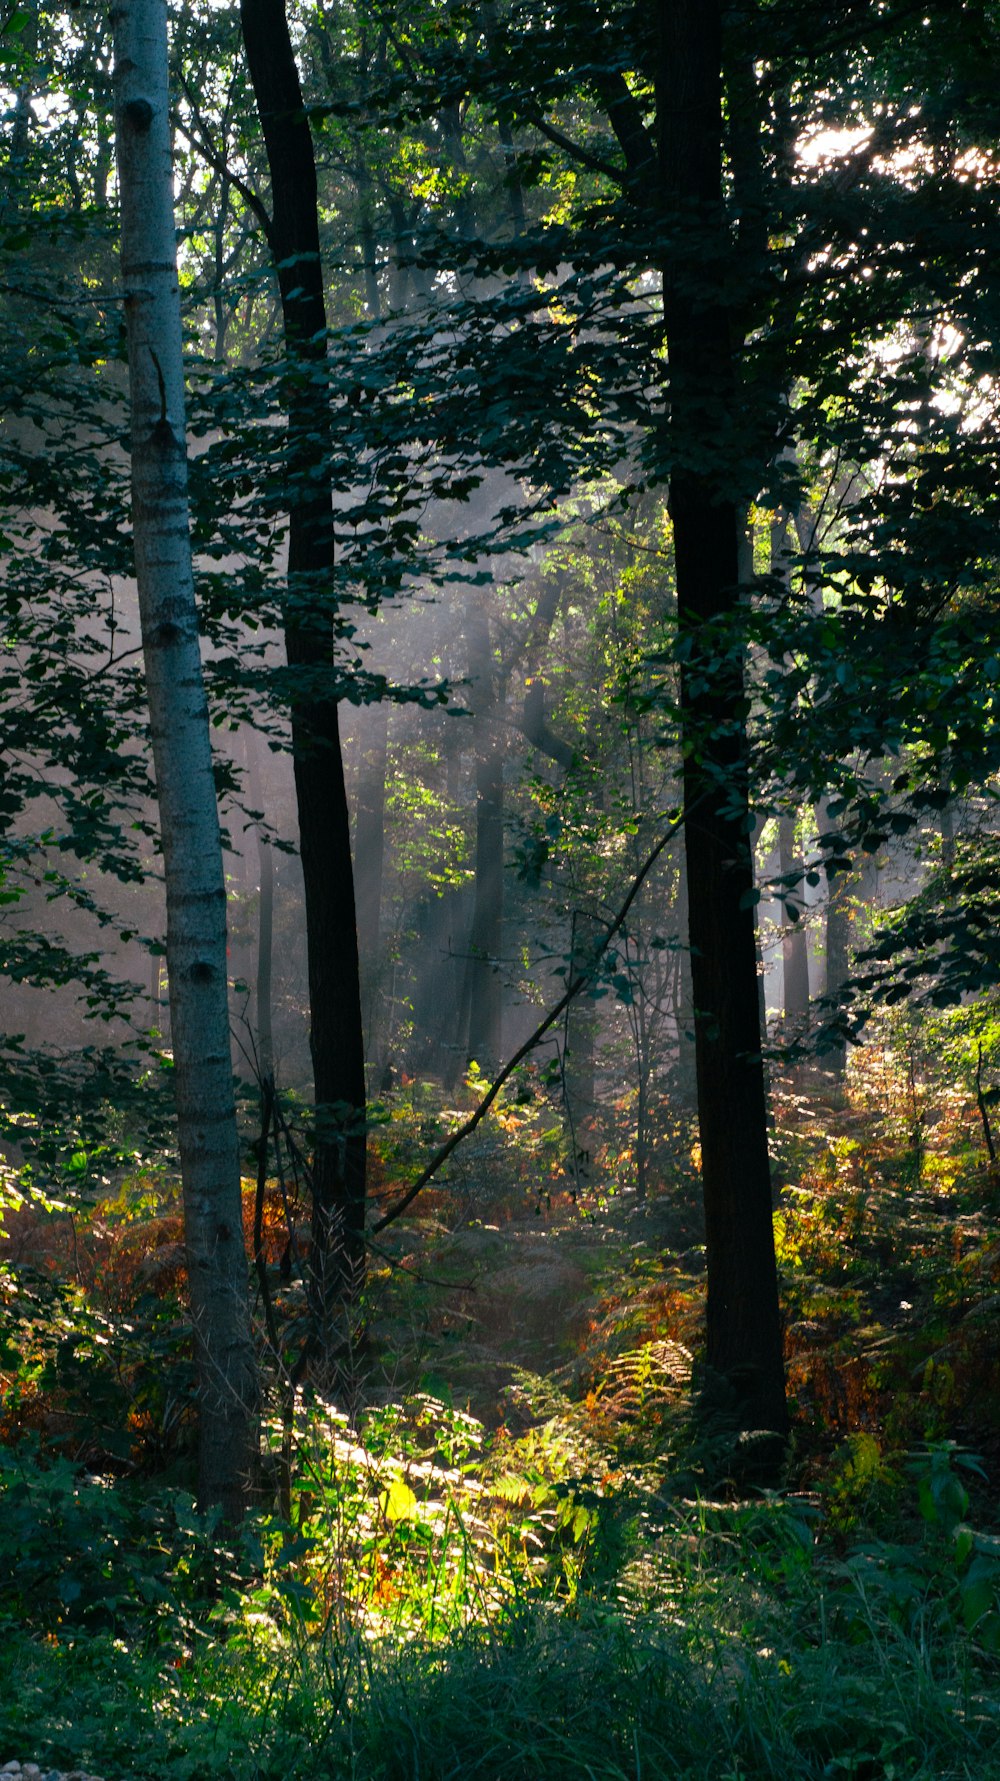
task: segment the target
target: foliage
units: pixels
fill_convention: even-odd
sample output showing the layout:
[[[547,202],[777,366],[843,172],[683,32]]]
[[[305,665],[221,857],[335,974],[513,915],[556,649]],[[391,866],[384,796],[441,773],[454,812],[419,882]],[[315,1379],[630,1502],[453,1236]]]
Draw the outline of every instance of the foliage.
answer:
[[[21,1458],[14,1466],[16,1522],[4,1536],[5,1553],[19,1540],[42,1594],[23,1598],[40,1636],[33,1642],[4,1640],[3,1737],[51,1761],[98,1766],[113,1781],[136,1767],[155,1777],[360,1776],[373,1781],[461,1771],[486,1776],[576,1775],[581,1763],[614,1781],[640,1768],[691,1779],[706,1772],[776,1780],[897,1771],[928,1780],[990,1770],[999,1750],[989,1700],[996,1662],[989,1632],[998,1572],[991,1541],[965,1526],[960,1454],[939,1446],[915,1461],[909,1501],[918,1498],[927,1533],[923,1544],[865,1540],[831,1555],[817,1538],[816,1506],[802,1497],[731,1506],[706,1500],[667,1507],[655,1492],[633,1492],[630,1536],[605,1569],[585,1567],[569,1601],[504,1590],[521,1562],[517,1544],[491,1549],[490,1588],[463,1627],[428,1613],[427,1571],[409,1572],[408,1601],[383,1602],[372,1625],[372,1595],[333,1595],[310,1542],[262,1525],[255,1583],[252,1534],[239,1560],[181,1498],[130,1510],[120,1495]],[[424,1511],[445,1480],[399,1452],[421,1494],[376,1493],[386,1471],[367,1477],[369,1512],[397,1518],[385,1531],[393,1578],[402,1588],[401,1551],[422,1545]],[[466,1474],[458,1492],[473,1489],[468,1425],[448,1419],[437,1409],[434,1429]],[[504,1464],[529,1504],[542,1442]],[[50,1589],[61,1562],[63,1582],[81,1581],[81,1595],[66,1602]],[[537,1507],[521,1525],[543,1530],[547,1515]],[[358,1486],[344,1469],[345,1503]],[[481,1563],[487,1550],[468,1528]],[[44,1552],[47,1515],[55,1537]]]
[[[634,1775],[636,1765],[688,1778],[709,1772],[776,1779],[888,1772],[933,1778],[988,1771],[999,1755],[989,1701],[994,1682],[1000,1568],[977,1437],[990,1430],[989,1321],[976,1315],[992,1245],[968,1223],[961,1248],[943,1242],[939,1229],[983,1193],[983,1152],[968,1078],[957,1113],[935,1120],[929,1035],[918,1059],[926,1136],[923,1166],[969,1136],[972,1146],[946,1193],[917,1186],[898,1031],[851,1062],[856,1108],[829,1106],[802,1081],[782,1110],[785,1168],[795,1161],[798,1192],[785,1198],[780,1240],[799,1415],[799,1493],[745,1501],[687,1494],[713,1461],[686,1433],[683,1350],[696,1336],[698,1277],[633,1246],[627,1198],[583,1220],[601,1257],[583,1349],[558,1380],[514,1375],[495,1434],[436,1395],[370,1406],[354,1423],[317,1403],[296,1413],[292,1526],[262,1515],[235,1549],[184,1495],[96,1476],[52,1451],[55,1372],[39,1375],[44,1450],[21,1441],[4,1459],[4,1612],[31,1629],[4,1642],[3,1737],[8,1747],[122,1778],[140,1762],[150,1776],[412,1776],[464,1767],[473,1773]],[[156,1184],[137,1182],[102,1213],[134,1259],[165,1230]],[[77,1295],[56,1299],[92,1390],[109,1334]],[[407,1305],[433,1289],[396,1277],[393,1346],[406,1342]],[[24,1309],[8,1323],[8,1342],[32,1350]],[[654,1198],[642,1220],[679,1217],[669,1198]],[[423,1253],[439,1269],[440,1236]],[[959,1044],[949,1020],[941,1043]]]
[[[328,593],[336,656],[311,686],[357,706],[354,779],[362,784],[366,705],[388,698],[385,860],[372,1049],[381,1100],[368,1138],[379,1214],[486,1085],[448,1024],[476,876],[475,724],[438,708],[465,696],[470,615],[487,614],[507,844],[502,970],[511,1025],[558,987],[678,798],[678,670],[673,533],[663,479],[707,442],[757,534],[737,615],[711,634],[717,660],[746,659],[754,812],[795,812],[802,864],[760,873],[759,893],[827,921],[846,882],[855,951],[800,1049],[771,1055],[775,1221],[794,1434],[782,1495],[742,1494],[731,1408],[699,1367],[705,1289],[699,1146],[691,1113],[681,863],[670,855],[599,972],[587,1021],[519,1070],[485,1126],[378,1246],[337,1403],[289,1388],[268,1335],[270,1484],[290,1459],[285,1523],[265,1501],[235,1543],[190,1502],[191,1340],[168,1132],[169,1048],[159,1033],[159,895],[127,568],[119,326],[109,270],[110,121],[104,22],[26,0],[0,26],[11,197],[1,216],[4,423],[0,435],[4,649],[0,675],[0,970],[5,978],[0,1346],[0,1734],[7,1749],[119,1778],[506,1777],[935,1778],[996,1773],[1000,1434],[996,947],[997,600],[996,9],[789,5],[726,10],[728,290],[741,400],[692,439],[667,424],[661,307],[647,268],[690,249],[695,220],[649,213],[654,49],[625,6],[290,7],[321,168],[331,439],[307,470],[335,490],[339,547]],[[191,466],[219,776],[233,835],[234,978],[251,980],[259,897],[241,821],[288,850],[287,674],[273,636],[311,590],[283,587],[288,438],[272,420],[309,368],[277,350],[258,182],[262,159],[231,9],[176,8],[178,182],[195,454]],[[278,1176],[264,1182],[262,1270],[283,1354],[299,1352],[310,1132],[287,1121]],[[278,912],[290,1107],[307,1089],[300,902]],[[230,730],[252,722],[274,750],[263,812],[246,813]],[[806,1055],[823,1029],[853,1043],[840,1081]],[[575,1109],[572,1064],[596,1033],[592,1084]]]

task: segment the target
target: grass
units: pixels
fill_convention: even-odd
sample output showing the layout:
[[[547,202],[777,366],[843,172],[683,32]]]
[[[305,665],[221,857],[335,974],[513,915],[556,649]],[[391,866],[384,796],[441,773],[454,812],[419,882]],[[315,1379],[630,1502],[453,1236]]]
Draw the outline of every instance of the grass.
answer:
[[[368,1643],[330,1626],[321,1640],[214,1647],[181,1667],[102,1634],[58,1645],[5,1640],[0,1659],[2,1749],[57,1765],[88,1767],[114,1780],[140,1774],[152,1781],[260,1781],[351,1777],[353,1781],[541,1780],[736,1777],[805,1781],[843,1775],[934,1781],[1000,1775],[1000,1726],[989,1687],[970,1650],[928,1628],[905,1635],[861,1590],[838,1626],[818,1594],[772,1608],[774,1623],[761,1643],[761,1599],[743,1592],[734,1574],[728,1611],[752,1615],[753,1630],[722,1636],[698,1601],[680,1594],[669,1608],[616,1614],[593,1602],[569,1616],[541,1603],[492,1628],[474,1628],[443,1642]]]
[[[520,1539],[510,1539],[512,1503],[496,1484],[517,1474],[517,1456],[505,1453],[501,1475],[486,1452],[465,1475],[450,1469],[457,1527],[473,1493],[480,1511],[465,1574],[451,1574],[452,1612],[441,1613],[441,1555],[449,1534],[437,1525],[438,1554],[428,1563],[428,1535],[445,1473],[428,1466],[413,1515],[377,1546],[366,1538],[355,1501],[331,1589],[330,1552],[260,1522],[235,1552],[169,1492],[152,1515],[148,1498],[78,1482],[68,1513],[68,1478],[20,1456],[16,1466],[39,1519],[34,1535],[22,1501],[16,1551],[5,1541],[7,1619],[0,1642],[0,1755],[154,1781],[542,1781],[717,1777],[719,1781],[822,1781],[839,1776],[915,1781],[1000,1776],[996,1571],[969,1606],[969,1566],[995,1560],[990,1539],[968,1530],[960,1454],[938,1447],[915,1462],[895,1511],[910,1538],[819,1538],[819,1508],[811,1497],[769,1497],[747,1502],[671,1500],[653,1475],[626,1476],[578,1538],[559,1504],[586,1504],[593,1483],[565,1476],[566,1431],[552,1428],[521,1456]],[[373,1472],[340,1473],[342,1495],[385,1507],[385,1467],[375,1455]],[[377,1550],[397,1589],[372,1596],[370,1562]]]
[[[695,1440],[684,1411],[703,1288],[689,1180],[664,1181],[641,1209],[626,1197],[589,1207],[582,1223],[553,1175],[548,1193],[537,1186],[548,1153],[515,1134],[519,1164],[467,1209],[481,1221],[465,1233],[449,1228],[443,1191],[424,1217],[392,1229],[406,1271],[391,1272],[373,1328],[398,1372],[348,1418],[319,1404],[298,1407],[292,1525],[258,1516],[235,1547],[167,1479],[184,1476],[189,1383],[186,1329],[172,1276],[151,1288],[141,1229],[114,1209],[73,1234],[73,1269],[61,1254],[62,1226],[23,1230],[24,1265],[7,1275],[0,1462],[0,1763],[14,1756],[132,1781],[674,1781],[1000,1781],[1000,1556],[994,1482],[1000,1463],[995,1306],[1000,1264],[974,1106],[953,1088],[940,1105],[883,1051],[846,1100],[799,1079],[787,1091],[775,1140],[785,1187],[777,1227],[796,1422],[787,1493],[736,1500],[724,1489],[726,1441]],[[502,1353],[503,1320],[517,1290],[539,1326],[531,1341]],[[481,1421],[450,1406],[478,1366]],[[158,1256],[174,1230],[153,1218]],[[444,1296],[422,1275],[453,1280]]]

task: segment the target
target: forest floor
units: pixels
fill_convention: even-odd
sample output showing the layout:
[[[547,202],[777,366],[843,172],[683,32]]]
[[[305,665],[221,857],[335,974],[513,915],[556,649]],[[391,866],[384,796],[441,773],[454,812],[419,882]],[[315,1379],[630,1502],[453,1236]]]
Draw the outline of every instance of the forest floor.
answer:
[[[542,1096],[525,1085],[380,1242],[354,1376],[328,1403],[315,1394],[270,1429],[278,1475],[284,1439],[293,1460],[286,1516],[265,1503],[233,1540],[190,1496],[190,1377],[179,1219],[172,1187],[152,1176],[129,1180],[73,1213],[8,1212],[1,1284],[0,1755],[123,1781],[340,1781],[526,1781],[530,1778],[923,1781],[1000,1776],[1000,1243],[996,1231],[1000,1186],[986,1149],[990,1115],[959,1071],[932,1073],[887,1040],[855,1059],[847,1093],[816,1072],[774,1080],[776,1221],[794,1438],[781,1490],[747,1492],[732,1485],[735,1435],[724,1410],[692,1415],[704,1286],[693,1122],[662,1105],[651,1128],[647,1197],[637,1201],[627,1102],[590,1133],[592,1164],[581,1180]],[[390,1205],[442,1113],[430,1085],[404,1084],[373,1140],[375,1197]],[[292,1352],[302,1290],[281,1277],[288,1205],[273,1182],[265,1218],[274,1304]]]

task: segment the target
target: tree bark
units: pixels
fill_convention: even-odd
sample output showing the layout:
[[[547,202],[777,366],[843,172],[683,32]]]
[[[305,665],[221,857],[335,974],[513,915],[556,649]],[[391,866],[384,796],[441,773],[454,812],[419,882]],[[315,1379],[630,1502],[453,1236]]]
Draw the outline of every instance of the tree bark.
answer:
[[[722,203],[721,9],[718,1],[659,0],[657,79],[658,156],[662,213],[675,242],[662,271],[670,393],[670,501],[676,559],[690,935],[707,1252],[707,1365],[727,1382],[739,1427],[783,1434],[787,1427],[758,1000],[746,734],[747,702],[738,632],[740,511],[732,490],[736,466],[706,452],[738,407],[739,397],[724,286],[731,255]]]
[[[389,964],[383,940],[382,909],[385,862],[387,773],[388,769],[388,704],[383,701],[372,712],[370,722],[374,727],[374,738],[369,748],[359,748],[360,757],[357,785],[354,854],[358,940],[366,1056],[377,1081],[392,1062],[386,1049],[392,1014],[390,988],[387,979]]]
[[[288,666],[300,670],[304,692],[291,704],[292,745],[305,897],[312,1054],[316,1110],[310,1267],[314,1370],[328,1358],[341,1306],[355,1297],[363,1284],[365,1260],[365,1092],[363,1032],[349,820],[336,698],[324,690],[324,676],[332,669],[334,529],[329,476],[316,476],[317,465],[329,464],[331,436],[326,368],[326,314],[319,240],[315,157],[283,0],[241,0],[241,20],[249,70],[264,135],[272,192],[270,244],[277,272],[289,369],[283,386],[288,435],[289,598],[284,630]]]
[[[809,1018],[809,990],[807,934],[801,919],[802,907],[801,889],[805,872],[801,849],[798,844],[796,813],[783,811],[778,818],[779,873],[783,881],[796,880],[796,888],[783,882],[781,895],[782,923],[783,1012],[786,1037],[800,1037],[804,1032]]]
[[[783,882],[780,888],[783,1014],[786,1037],[801,1037],[806,1029],[809,1011],[809,981],[807,935],[801,921],[805,867],[797,837],[797,811],[785,809],[778,816],[778,872]],[[788,551],[788,514],[780,513],[772,522],[770,530],[770,564],[772,581],[778,583],[786,600],[792,592]]]
[[[824,994],[828,999],[837,997],[847,983],[850,973],[850,942],[852,909],[856,891],[852,889],[852,874],[847,871],[828,875],[825,926],[825,975]],[[823,1054],[823,1066],[839,1085],[846,1077],[847,1059],[846,1043],[841,1039]],[[838,818],[830,814],[825,800],[817,810],[817,825],[821,834],[836,830]]]
[[[257,1062],[262,1085],[274,1079],[273,1004],[273,948],[274,870],[273,855],[269,839],[264,831],[265,799],[260,763],[260,741],[256,732],[249,728],[245,732],[245,739],[249,797],[252,809],[261,815],[254,829],[257,849],[258,913],[255,971],[255,1009],[257,1036]]]
[[[501,1063],[502,983],[500,972],[503,918],[503,752],[495,724],[496,687],[488,618],[479,605],[473,606],[468,623],[470,671],[476,747],[476,834],[474,899],[467,966],[468,1027],[467,1032],[467,1056],[490,1075]]]
[[[581,1187],[589,1177],[592,1161],[593,1129],[596,1110],[596,1046],[599,1018],[597,1004],[593,998],[585,993],[573,999],[566,1011],[563,1040],[563,1091],[573,1150],[573,1178]],[[602,929],[598,919],[580,912],[573,912],[568,982],[582,968],[590,968]]]
[[[369,1055],[374,1055],[378,1007],[383,998],[379,994],[381,959],[381,911],[385,857],[386,785],[388,762],[388,704],[383,701],[376,707],[361,734],[367,737],[368,747],[358,746],[359,760],[356,801],[355,845],[354,850],[358,939],[363,978]]]
[[[258,1387],[250,1320],[230,1042],[226,953],[226,897],[206,698],[203,684],[190,548],[180,302],[175,248],[165,0],[116,0],[113,10],[117,149],[121,206],[121,250],[131,398],[132,509],[136,573],[166,886],[169,991],[186,1243],[198,1386],[200,1498],[235,1519],[241,1514],[256,1470]]]

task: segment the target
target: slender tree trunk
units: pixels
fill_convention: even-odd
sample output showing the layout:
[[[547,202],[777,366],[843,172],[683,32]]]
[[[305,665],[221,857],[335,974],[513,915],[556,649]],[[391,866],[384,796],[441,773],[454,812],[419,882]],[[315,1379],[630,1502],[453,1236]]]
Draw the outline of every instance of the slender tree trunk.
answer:
[[[381,939],[381,910],[384,869],[386,805],[386,782],[388,763],[388,706],[382,702],[371,714],[372,733],[367,747],[359,748],[358,787],[356,796],[355,873],[357,892],[357,924],[363,958],[373,959],[377,956]]]
[[[836,996],[848,980],[851,907],[850,875],[842,873],[828,875],[825,921],[825,973],[824,994],[828,997]],[[816,523],[803,504],[799,505],[791,516],[797,542],[803,558],[803,587],[813,613],[820,614],[823,607],[822,582],[817,570]],[[846,1073],[846,1046],[841,1040],[823,1054],[824,1067],[837,1083],[842,1083]],[[835,832],[839,819],[829,811],[827,801],[823,800],[814,810],[817,831],[820,835]]]
[[[371,713],[367,724],[371,726],[370,745],[360,749],[354,851],[358,939],[363,985],[363,999],[369,1056],[375,1055],[379,1008],[385,999],[379,991],[381,956],[381,913],[385,852],[386,782],[388,759],[388,704],[382,701]]]
[[[838,873],[828,877],[825,928],[825,978],[824,993],[828,998],[837,996],[847,982],[850,971],[850,946],[851,910],[853,901],[852,874]],[[825,1069],[841,1084],[846,1076],[847,1055],[846,1043],[840,1041],[823,1055]],[[817,811],[817,827],[822,834],[836,829],[837,818],[830,815],[825,803]]]
[[[734,467],[704,468],[706,449],[740,403],[723,286],[731,255],[722,207],[721,21],[719,0],[659,0],[660,41],[657,74],[658,152],[663,212],[679,239],[663,272],[664,308],[669,359],[671,494],[680,638],[686,848],[699,1110],[707,1248],[707,1363],[729,1383],[740,1427],[784,1433],[787,1426],[758,998],[742,650],[739,644],[739,512],[730,491]]]
[[[503,754],[495,723],[496,690],[488,618],[479,605],[474,606],[469,619],[469,649],[476,742],[476,833],[474,898],[467,968],[468,1000],[467,1055],[489,1075],[501,1062],[502,982],[500,971],[503,917]]]
[[[258,924],[255,979],[255,1012],[257,1035],[257,1062],[262,1083],[274,1082],[273,1008],[273,942],[274,876],[273,853],[263,825],[265,800],[260,763],[260,741],[256,732],[248,726],[245,737],[249,797],[252,809],[261,814],[261,820],[255,824],[258,888]]]
[[[842,990],[848,979],[850,968],[849,948],[850,940],[850,913],[851,895],[848,877],[840,873],[829,882],[826,924],[826,995],[836,995]],[[840,1044],[829,1055],[829,1068],[841,1078],[846,1073],[846,1045]]]
[[[340,1307],[361,1289],[365,1262],[365,1093],[363,1033],[349,820],[336,699],[323,691],[324,670],[332,670],[334,530],[329,477],[316,477],[316,467],[329,461],[331,438],[326,370],[326,315],[319,241],[315,160],[283,0],[241,0],[241,17],[248,64],[265,141],[272,193],[270,245],[276,264],[289,369],[284,388],[288,433],[289,599],[284,638],[289,666],[301,670],[307,694],[294,699],[290,718],[305,900],[316,1125],[312,1179],[313,1205],[310,1250],[310,1292],[316,1366],[333,1340]]]
[[[220,1504],[232,1519],[240,1515],[256,1469],[258,1386],[250,1323],[228,1013],[225,887],[206,698],[203,685],[190,550],[180,306],[175,247],[165,0],[117,0],[113,8],[117,142],[121,212],[121,251],[131,396],[132,507],[136,571],[166,886],[168,972],[187,1254],[199,1397],[199,1491],[203,1502]]]
[[[359,232],[364,277],[365,299],[370,317],[374,320],[380,319],[382,312],[381,297],[378,282],[377,249],[373,223],[374,205],[373,182],[367,165],[362,161],[357,172],[357,185],[360,221]]]
[[[558,574],[549,577],[544,583],[538,598],[526,645],[524,658],[525,690],[522,723],[523,733],[531,745],[552,759],[568,773],[576,763],[576,750],[554,732],[549,724],[546,711],[547,679],[541,665],[565,585],[565,576]]]
[[[573,1150],[573,1175],[578,1186],[583,1186],[589,1177],[591,1167],[596,1106],[596,1044],[599,1019],[595,999],[583,992],[567,1006],[564,1024],[563,1060],[563,1091]],[[601,926],[597,919],[574,911],[571,928],[570,975],[591,963]]]
[[[266,838],[258,830],[258,859],[259,893],[257,960],[255,994],[260,1069],[263,1080],[273,1080],[275,1067],[273,1027],[273,946],[274,874],[272,849]]]
[[[490,1074],[501,1062],[502,980],[500,968],[503,916],[503,761],[499,748],[494,744],[477,763],[475,889],[469,948],[469,977],[468,1056]]]
[[[807,935],[801,923],[803,885],[805,868],[797,838],[797,811],[785,809],[778,818],[778,872],[783,881],[780,892],[782,943],[782,986],[784,1022],[787,1036],[802,1035],[808,1022],[809,988]],[[772,578],[787,599],[792,589],[788,553],[788,515],[782,512],[773,521],[770,530],[770,565]]]
[[[782,886],[782,917],[783,1012],[787,1034],[799,1036],[804,1032],[809,1017],[809,991],[807,934],[801,919],[801,888],[805,870],[797,835],[796,812],[782,812],[778,819],[779,873],[783,880],[797,879],[797,889],[790,888],[787,882]]]
[[[226,311],[224,286],[225,272],[225,233],[228,216],[230,196],[230,181],[228,170],[219,175],[219,185],[214,222],[214,272],[212,294],[215,338],[213,358],[217,365],[225,365],[228,318]]]
[[[674,1009],[677,1031],[676,1091],[681,1104],[689,1109],[697,1105],[697,1079],[692,968],[689,929],[689,899],[687,889],[687,869],[685,855],[682,848],[678,853],[677,862],[676,918],[679,928],[679,948],[677,961]]]
[[[639,1203],[645,1203],[648,1196],[648,1168],[650,1144],[649,1119],[649,1088],[651,1076],[652,1039],[647,1016],[647,1006],[639,983],[633,1011],[633,1027],[636,1057],[636,1082],[637,1086],[635,1155],[636,1167],[636,1198]]]
[[[956,833],[955,806],[951,799],[951,751],[946,748],[942,753],[940,768],[940,783],[942,792],[946,799],[940,808],[939,822],[941,841],[941,863],[943,871],[950,880],[955,867],[956,857]]]

